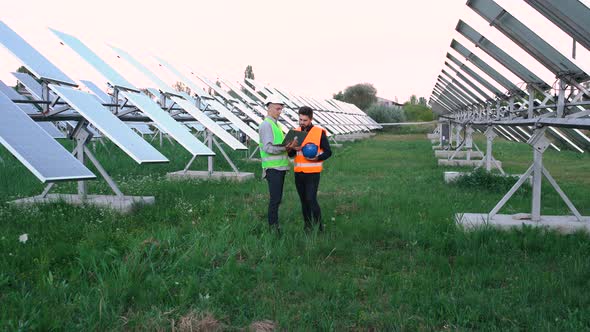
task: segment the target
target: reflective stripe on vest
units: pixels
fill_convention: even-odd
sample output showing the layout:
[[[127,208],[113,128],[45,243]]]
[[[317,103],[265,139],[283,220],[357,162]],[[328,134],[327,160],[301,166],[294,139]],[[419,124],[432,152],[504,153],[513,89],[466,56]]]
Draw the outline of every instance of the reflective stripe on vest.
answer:
[[[289,161],[287,152],[285,151],[278,154],[270,154],[264,151],[262,142],[260,142],[259,145],[260,154],[262,163],[261,162],[262,168],[268,168],[289,167]],[[273,121],[267,118],[264,120],[270,124],[273,132],[273,145],[281,144],[284,138],[284,134],[278,125]]]
[[[303,156],[301,150],[297,152],[294,162],[295,165],[294,170],[295,172],[312,173],[320,173],[323,169],[323,161],[313,160],[309,160]],[[303,146],[308,143],[315,143],[318,147],[318,155],[324,153],[320,146],[321,144],[321,138],[323,131],[325,130],[315,125],[308,133],[305,139],[300,145]],[[302,131],[300,127],[294,130]]]

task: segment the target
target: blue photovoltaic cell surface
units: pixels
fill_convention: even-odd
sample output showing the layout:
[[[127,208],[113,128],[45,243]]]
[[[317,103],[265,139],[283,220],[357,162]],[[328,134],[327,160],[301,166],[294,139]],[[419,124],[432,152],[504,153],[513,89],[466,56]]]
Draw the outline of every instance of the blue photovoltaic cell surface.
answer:
[[[5,95],[0,92],[0,142],[24,165],[42,182],[53,181],[93,179],[97,177],[60,144],[52,138],[42,129],[24,112]]]
[[[52,85],[49,87],[55,92],[100,131],[138,163],[147,163],[168,162],[168,159],[147,142],[97,101],[91,94],[70,88]]]
[[[145,95],[131,92],[121,92],[121,95],[129,100],[133,105],[137,107],[153,121],[158,127],[171,136],[193,155],[212,156],[216,154],[190,133],[188,129],[175,120],[166,112],[161,109],[155,102]]]
[[[49,122],[37,122],[38,125],[44,130],[53,138],[66,138],[66,136],[60,131],[57,128],[53,123]],[[18,93],[13,88],[6,85],[0,80],[0,93],[4,93],[6,96],[12,100],[26,100],[26,98]],[[26,113],[30,115],[33,114],[40,114],[39,110],[32,104],[18,103],[17,106]]]
[[[38,78],[73,86],[77,86],[78,85],[23,39],[4,23],[0,20],[0,43],[22,62],[25,67]]]
[[[105,62],[77,38],[71,35],[52,29],[50,29],[53,33],[72,49],[89,64],[93,67],[100,73],[114,86],[135,91],[139,90],[121,76],[109,65]]]

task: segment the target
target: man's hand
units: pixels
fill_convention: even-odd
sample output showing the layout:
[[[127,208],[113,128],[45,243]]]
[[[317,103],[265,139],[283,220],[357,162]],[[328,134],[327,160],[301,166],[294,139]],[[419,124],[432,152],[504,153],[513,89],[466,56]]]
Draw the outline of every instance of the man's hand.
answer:
[[[287,144],[285,147],[288,150],[293,150],[293,149],[297,150],[302,148],[297,146],[298,140],[296,136],[294,139],[294,140]]]
[[[311,158],[306,158],[308,157],[304,158],[310,161],[317,161],[320,154],[318,153],[315,157]]]

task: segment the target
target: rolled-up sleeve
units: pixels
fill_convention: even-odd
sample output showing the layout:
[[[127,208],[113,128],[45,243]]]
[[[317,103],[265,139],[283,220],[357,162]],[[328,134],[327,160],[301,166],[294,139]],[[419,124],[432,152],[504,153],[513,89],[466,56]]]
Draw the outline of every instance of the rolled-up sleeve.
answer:
[[[262,145],[262,150],[270,154],[278,154],[287,150],[284,146],[279,146],[273,145],[274,138],[272,128],[269,123],[265,121],[260,125],[259,130],[259,134]]]

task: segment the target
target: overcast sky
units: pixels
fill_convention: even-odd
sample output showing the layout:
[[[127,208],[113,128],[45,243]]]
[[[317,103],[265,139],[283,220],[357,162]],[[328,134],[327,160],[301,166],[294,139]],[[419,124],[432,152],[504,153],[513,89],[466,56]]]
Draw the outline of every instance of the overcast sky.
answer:
[[[160,56],[187,72],[197,71],[214,78],[218,76],[234,81],[241,79],[246,65],[252,65],[257,80],[300,94],[326,98],[350,85],[362,82],[373,83],[381,97],[406,101],[413,94],[428,98],[448,52],[460,57],[449,49],[450,39],[455,38],[517,84],[519,80],[453,30],[460,18],[512,55],[550,84],[555,82],[554,76],[466,6],[466,0],[435,0],[391,1],[309,0],[288,1],[276,0],[192,0],[141,1],[135,0],[70,1],[66,0],[21,0],[17,1],[2,1],[0,19],[75,80],[89,79],[104,87],[105,80],[68,48],[60,45],[58,39],[46,28],[50,27],[78,37],[135,84],[141,86],[148,83],[112,53],[107,43],[125,49],[170,83],[174,81],[159,68],[152,56]],[[524,2],[512,0],[497,0],[499,4],[538,33],[571,59],[571,39]],[[22,65],[8,52],[0,47],[0,79],[14,85],[14,80],[9,73]],[[577,59],[573,61],[588,72],[590,68],[590,53],[579,45]],[[582,0],[587,6],[590,0]]]

